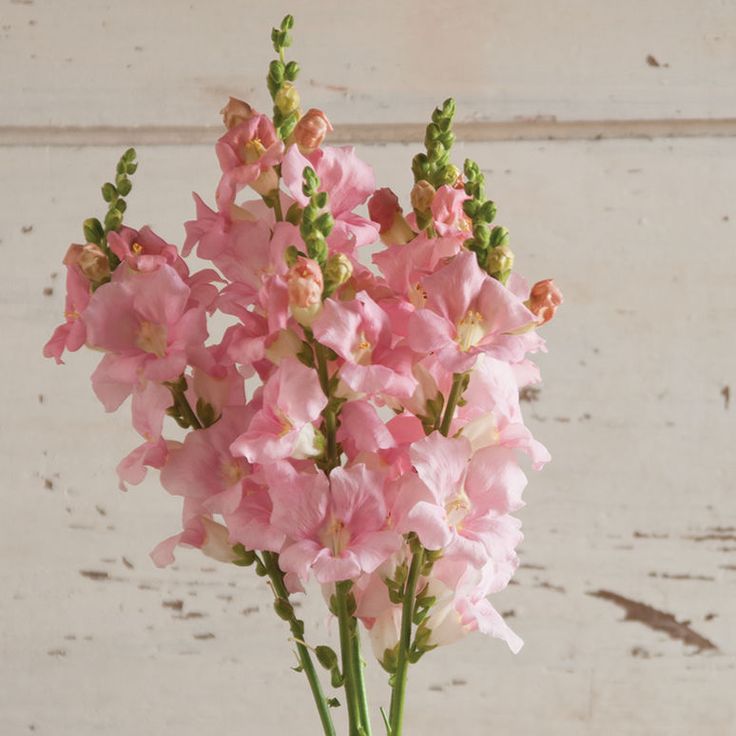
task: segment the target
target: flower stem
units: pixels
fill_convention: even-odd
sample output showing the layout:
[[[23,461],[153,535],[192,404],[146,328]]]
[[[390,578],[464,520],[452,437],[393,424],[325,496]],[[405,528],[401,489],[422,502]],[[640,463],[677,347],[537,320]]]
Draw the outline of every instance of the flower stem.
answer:
[[[288,621],[292,634],[294,638],[300,664],[308,680],[319,715],[325,736],[336,736],[330,712],[330,708],[325,697],[311,656],[308,647],[303,643],[304,633],[304,623],[293,614],[293,608],[287,605],[286,609],[291,611]],[[278,563],[278,555],[264,550],[263,555],[263,562],[272,585],[275,597],[289,603],[289,594],[284,584],[283,575]]]
[[[449,396],[447,402],[443,418],[439,428],[440,432],[446,437],[449,433],[457,404],[464,388],[464,384],[465,374],[456,372],[453,376],[453,380]]]
[[[402,609],[402,616],[397,667],[394,677],[390,709],[390,718],[391,736],[401,736],[403,725],[403,715],[409,663],[409,655],[411,646],[412,630],[417,583],[423,565],[424,549],[418,545],[412,559],[405,587]]]
[[[339,626],[342,668],[349,720],[349,736],[361,736],[361,711],[357,689],[356,670],[354,659],[355,650],[352,642],[354,625],[355,621],[348,609],[348,596],[351,585],[351,581],[344,581],[336,583],[335,605]]]
[[[275,218],[277,222],[283,221],[284,217],[280,200],[280,189],[276,189],[276,194],[273,201],[273,207],[275,215]]]

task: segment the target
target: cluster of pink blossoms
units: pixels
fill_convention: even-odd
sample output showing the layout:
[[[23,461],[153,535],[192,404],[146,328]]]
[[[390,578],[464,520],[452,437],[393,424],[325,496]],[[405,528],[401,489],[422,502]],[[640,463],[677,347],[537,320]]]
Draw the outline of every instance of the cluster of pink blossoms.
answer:
[[[235,562],[254,552],[274,555],[289,593],[300,591],[313,578],[332,596],[336,583],[350,581],[354,614],[370,633],[376,655],[389,670],[400,639],[407,579],[412,576],[417,652],[454,641],[475,630],[503,639],[516,652],[522,644],[487,599],[507,585],[517,566],[516,548],[523,537],[516,517],[527,480],[519,464],[521,454],[538,470],[550,457],[524,425],[519,403],[519,388],[539,380],[538,370],[526,356],[545,347],[537,328],[551,318],[562,297],[550,280],[529,287],[513,270],[507,231],[486,225],[493,219],[472,165],[462,174],[446,162],[448,125],[438,113],[427,154],[419,157],[410,213],[405,216],[393,192],[376,188],[372,169],[349,148],[323,145],[331,126],[322,111],[300,112],[289,82],[278,88],[277,110],[296,119],[290,130],[233,98],[223,112],[227,130],[215,147],[222,174],[212,209],[196,195],[196,218],[186,223],[186,239],[180,249],[146,228],[114,227],[67,253],[66,319],[46,345],[45,354],[61,362],[62,352],[87,346],[104,354],[92,377],[93,390],[108,412],[116,410],[131,396],[132,423],[142,441],[117,467],[122,486],[141,483],[149,468],[159,469],[162,487],[183,500],[182,529],[152,551],[156,565],[171,564],[176,546],[197,547],[216,559]],[[208,321],[218,311],[231,320],[220,340],[209,338]],[[193,250],[213,267],[193,274],[183,259]],[[360,261],[360,250],[380,239],[385,246],[368,265]],[[167,415],[188,431],[182,442],[167,437]],[[118,180],[110,209],[131,188]],[[130,152],[122,160],[122,177],[135,168]],[[367,202],[369,217],[355,212]]]

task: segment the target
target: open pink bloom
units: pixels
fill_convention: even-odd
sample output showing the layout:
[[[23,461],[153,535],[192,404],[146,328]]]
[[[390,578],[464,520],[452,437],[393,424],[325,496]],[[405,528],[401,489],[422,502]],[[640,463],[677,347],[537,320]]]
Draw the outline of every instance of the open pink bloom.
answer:
[[[333,230],[328,239],[329,249],[351,254],[358,247],[372,243],[377,239],[377,230],[373,222],[352,212],[355,208],[366,201],[375,188],[375,178],[372,168],[356,156],[352,147],[321,147],[304,157],[297,145],[291,145],[285,154],[282,166],[282,175],[284,184],[295,201],[304,206],[308,202],[302,190],[304,169],[308,166],[313,168],[320,179],[320,190],[329,193],[328,206],[335,220]]]
[[[437,431],[411,445],[412,463],[422,483],[404,490],[402,503],[407,504],[410,497],[413,503],[398,527],[403,533],[414,531],[428,549],[445,548],[445,557],[462,559],[479,568],[501,551],[514,548],[521,538],[516,520],[509,521],[508,513],[522,507],[521,495],[527,479],[516,463],[512,451],[505,448],[489,447],[472,454],[470,443],[464,438],[446,438]]]
[[[411,348],[419,353],[435,352],[439,361],[449,370],[462,373],[472,367],[478,354],[487,353],[498,358],[515,361],[522,358],[528,346],[510,338],[515,338],[510,333],[523,328],[536,320],[524,304],[498,281],[485,274],[479,267],[474,252],[462,251],[446,266],[422,280],[421,285],[426,293],[426,307],[415,312],[410,318],[408,341]]]
[[[65,350],[72,352],[79,350],[86,342],[86,327],[84,321],[80,318],[86,309],[91,297],[90,282],[81,272],[77,264],[68,264],[66,268],[65,322],[56,328],[52,336],[43,348],[43,355],[49,358],[53,357],[58,365],[63,363],[62,356]]]
[[[149,227],[144,227],[139,230],[124,226],[119,231],[108,233],[108,243],[111,250],[120,260],[132,269],[142,271],[151,271],[162,265],[171,266],[184,280],[188,275],[189,271],[186,264],[179,255],[176,246],[168,243],[160,237]]]
[[[348,457],[352,460],[361,453],[373,453],[377,451],[394,447],[395,443],[394,439],[386,425],[379,416],[375,408],[370,402],[364,400],[348,401],[343,405],[340,414],[340,426],[337,433],[337,439],[341,444]]]
[[[359,292],[353,300],[344,302],[329,299],[325,300],[322,310],[313,324],[314,335],[323,344],[333,349],[345,362],[340,370],[340,378],[350,390],[359,394],[409,397],[413,392],[416,382],[411,372],[413,357],[410,350],[392,345],[392,335],[387,315],[366,292]]]
[[[534,439],[530,431],[524,424],[519,401],[518,383],[513,367],[507,363],[481,355],[471,375],[469,384],[464,394],[465,405],[459,409],[453,428],[462,426],[461,434],[469,440],[474,451],[489,446],[497,446],[520,449],[531,458],[534,469],[539,470],[551,459],[549,453],[543,445]]]
[[[245,484],[251,472],[249,464],[240,456],[233,455],[229,447],[248,425],[254,411],[249,407],[229,407],[224,409],[222,417],[210,427],[189,433],[183,444],[170,450],[168,461],[161,472],[161,484],[172,494],[194,499],[210,513],[232,513],[241,501]]]
[[[270,118],[261,114],[257,114],[228,130],[217,142],[216,152],[223,174],[217,189],[216,197],[219,210],[228,210],[239,190],[248,185],[253,185],[261,195],[277,187],[278,181],[272,167],[280,162],[284,151],[283,143],[278,137]]]
[[[299,576],[304,581],[312,570],[318,582],[323,584],[356,578],[363,573],[371,573],[402,545],[401,536],[385,528],[386,512],[382,494],[383,477],[360,464],[346,469],[337,467],[327,476],[321,472],[312,474],[298,473],[290,467],[281,467],[275,472],[270,484],[273,506],[272,523],[286,534],[287,541],[280,555],[280,563],[283,569]]]
[[[287,358],[282,361],[266,383],[263,392],[263,408],[255,415],[247,430],[232,443],[231,450],[234,455],[246,457],[251,463],[264,463],[290,457],[303,458],[319,454],[319,450],[315,445],[316,434],[313,422],[317,420],[327,403],[327,399],[322,391],[316,372],[293,358]]]
[[[463,204],[469,197],[463,190],[445,185],[439,188],[435,194],[431,206],[431,210],[436,230],[439,235],[444,236],[460,235],[463,239],[469,237],[471,228],[470,223],[463,210]]]
[[[176,379],[182,374],[191,356],[202,346],[207,334],[204,310],[197,307],[187,308],[191,290],[171,266],[163,265],[151,272],[135,272],[122,265],[115,274],[122,273],[120,278],[97,289],[83,315],[89,345],[107,352],[93,376],[93,387],[108,411],[114,410],[143,379],[158,382]]]
[[[486,596],[492,592],[497,592],[492,583],[493,574],[491,562],[480,570],[452,561],[440,560],[428,582],[428,594],[436,597],[436,603],[430,610],[426,623],[431,632],[429,644],[439,646],[453,643],[474,630],[505,641],[513,652],[518,653],[524,642],[515,634],[488,600]]]

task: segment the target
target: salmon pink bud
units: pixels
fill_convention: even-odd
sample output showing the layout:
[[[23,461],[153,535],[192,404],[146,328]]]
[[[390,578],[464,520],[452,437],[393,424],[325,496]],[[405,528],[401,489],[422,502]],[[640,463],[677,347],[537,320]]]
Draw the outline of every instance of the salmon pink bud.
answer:
[[[322,272],[320,266],[315,260],[299,256],[294,264],[289,270],[286,277],[287,281],[290,307],[295,318],[302,325],[310,325],[320,308],[324,283]]]
[[[298,122],[294,130],[294,139],[302,153],[309,153],[313,151],[321,145],[325,138],[327,133],[332,131],[333,127],[324,112],[315,108],[311,108]]]
[[[537,324],[540,326],[550,321],[554,316],[557,309],[563,302],[563,294],[551,278],[537,282],[531,289],[529,299],[526,303],[529,309],[537,318]]]
[[[236,98],[230,97],[227,104],[220,112],[223,117],[223,121],[227,129],[230,129],[251,118],[255,113],[252,107],[247,103]]]
[[[375,192],[368,202],[369,217],[379,225],[380,236],[383,243],[387,245],[405,244],[414,238],[415,234],[403,216],[403,211],[399,204],[398,199],[391,189],[381,188]]]
[[[77,265],[84,276],[91,282],[98,283],[108,278],[111,272],[108,258],[97,244],[88,243],[83,246],[74,244],[70,246],[64,259],[65,265]]]
[[[434,187],[426,180],[418,180],[411,191],[411,203],[414,210],[420,213],[425,213],[429,211],[436,191]]]

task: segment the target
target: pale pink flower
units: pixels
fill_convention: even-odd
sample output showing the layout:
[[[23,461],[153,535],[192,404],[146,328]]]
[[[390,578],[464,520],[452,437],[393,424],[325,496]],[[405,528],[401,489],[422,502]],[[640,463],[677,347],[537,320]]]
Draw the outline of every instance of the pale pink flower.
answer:
[[[370,402],[363,400],[345,402],[340,413],[340,426],[337,432],[337,439],[341,444],[348,458],[352,460],[361,453],[372,453],[394,447],[395,443],[394,439],[386,425],[379,416],[375,408]]]
[[[340,377],[349,389],[358,394],[406,397],[412,395],[416,382],[410,371],[413,357],[408,349],[393,346],[389,322],[386,314],[366,292],[359,292],[354,300],[342,302],[331,299],[325,300],[322,310],[313,324],[314,335],[323,344],[331,348],[345,361],[340,370]]]
[[[408,340],[410,347],[418,353],[436,353],[437,358],[449,370],[462,373],[472,367],[478,354],[487,353],[495,357],[510,360],[520,359],[529,347],[524,342],[506,338],[513,332],[529,325],[536,319],[522,302],[499,282],[480,270],[474,253],[463,251],[448,264],[432,275],[423,279],[421,284],[426,294],[426,307],[415,312],[410,318]]]
[[[404,490],[402,502],[410,507],[398,527],[403,533],[414,531],[428,549],[444,548],[446,556],[462,559],[480,568],[501,549],[514,548],[521,538],[517,522],[506,515],[522,506],[521,495],[527,479],[515,461],[512,450],[499,447],[487,447],[471,456],[471,445],[465,438],[446,438],[437,431],[411,445],[410,455],[421,484],[412,481],[412,486]]]
[[[316,372],[294,359],[283,359],[263,388],[263,407],[255,416],[247,429],[231,445],[232,454],[245,457],[252,463],[264,463],[290,457],[303,458],[319,454],[320,449],[315,446],[316,434],[313,422],[318,419],[327,402],[327,398],[322,391]]]
[[[246,121],[258,113],[246,102],[230,96],[227,103],[219,113],[223,116],[223,122],[226,128],[231,129]]]
[[[306,326],[311,325],[321,306],[324,281],[321,266],[312,259],[298,256],[296,261],[285,276],[288,288],[289,304],[292,314],[299,323]]]
[[[259,194],[264,194],[278,186],[278,180],[272,168],[281,161],[284,149],[283,143],[278,137],[270,118],[261,114],[256,114],[227,131],[216,143],[216,152],[223,174],[217,189],[216,198],[220,210],[227,210],[233,202],[238,191],[248,185],[254,187]]]
[[[329,477],[322,473],[298,473],[290,467],[283,467],[275,472],[270,484],[274,508],[271,522],[286,534],[287,540],[280,556],[280,563],[285,571],[294,573],[304,581],[312,570],[318,582],[325,583],[354,579],[363,573],[370,573],[401,547],[402,541],[398,533],[385,529],[386,511],[382,495],[383,478],[361,464],[346,468],[334,468]]]
[[[88,280],[82,273],[78,265],[74,263],[66,266],[65,322],[57,327],[43,349],[43,355],[48,358],[54,358],[57,364],[63,364],[62,356],[65,350],[72,352],[79,350],[86,343],[86,326],[81,316],[85,311],[91,298],[90,285]]]
[[[335,221],[333,229],[327,240],[330,250],[352,254],[355,248],[375,242],[378,233],[373,222],[352,212],[355,208],[366,201],[375,188],[375,178],[372,168],[356,156],[352,147],[320,147],[305,157],[296,145],[291,145],[285,154],[281,169],[283,182],[294,200],[302,206],[306,206],[307,200],[302,190],[304,169],[308,166],[313,168],[320,179],[320,190],[329,193],[328,207]]]
[[[186,264],[179,255],[178,250],[175,246],[166,242],[149,227],[144,227],[139,230],[124,226],[118,231],[110,232],[107,237],[110,250],[124,263],[134,270],[143,271],[152,271],[162,265],[167,265],[171,267],[185,280],[188,276],[189,270]]]
[[[151,272],[137,272],[121,267],[115,274],[122,273],[120,278],[97,289],[83,315],[87,331],[87,341],[90,346],[108,352],[93,376],[93,387],[108,411],[114,410],[143,379],[159,382],[176,379],[182,374],[192,354],[202,346],[207,334],[204,310],[197,307],[187,308],[191,290],[172,267],[163,265]]]
[[[463,204],[469,197],[463,190],[445,185],[438,189],[431,203],[431,209],[436,231],[441,236],[461,235],[464,239],[470,236],[471,225],[463,209]]]

